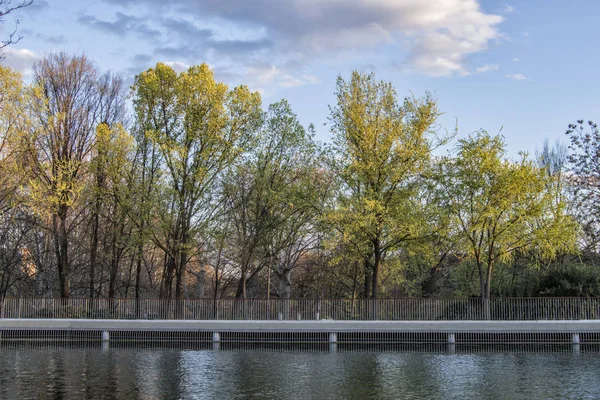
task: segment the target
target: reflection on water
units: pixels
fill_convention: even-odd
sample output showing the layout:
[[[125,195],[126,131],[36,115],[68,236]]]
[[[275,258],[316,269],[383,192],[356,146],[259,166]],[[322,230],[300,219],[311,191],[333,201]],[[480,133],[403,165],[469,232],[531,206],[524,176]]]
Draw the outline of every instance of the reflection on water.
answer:
[[[523,352],[524,348],[504,348],[504,352],[488,351],[483,348],[474,349],[456,348],[454,353],[445,349],[433,349],[418,351],[314,351],[256,350],[154,349],[82,347],[83,348],[16,346],[0,347],[0,399],[136,399],[224,399],[261,398],[284,399],[569,399],[600,399],[600,356],[583,348],[576,351],[542,352]]]

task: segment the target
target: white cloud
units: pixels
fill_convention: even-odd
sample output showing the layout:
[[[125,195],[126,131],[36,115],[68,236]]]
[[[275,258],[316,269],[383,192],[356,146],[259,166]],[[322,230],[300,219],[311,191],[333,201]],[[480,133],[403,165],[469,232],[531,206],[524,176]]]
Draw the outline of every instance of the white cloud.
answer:
[[[499,66],[495,64],[487,64],[483,66],[476,68],[475,71],[477,73],[483,73],[491,71],[494,71],[499,69]]]
[[[524,37],[528,37],[531,35],[527,32],[524,32],[523,35]]]
[[[21,73],[25,79],[32,77],[33,72],[33,64],[42,58],[38,54],[31,50],[27,49],[19,49],[9,46],[4,49],[5,60],[2,62],[7,66]]]
[[[319,78],[317,76],[308,74],[303,74],[302,77],[303,81],[307,83],[305,84],[316,84],[320,82]]]
[[[290,88],[302,86],[310,84],[315,84],[319,82],[318,78],[316,76],[309,74],[303,74],[299,76],[295,76],[281,68],[274,65],[255,65],[247,68],[244,75],[249,82],[251,87],[262,92],[266,91],[265,87],[273,86],[281,88]]]
[[[519,58],[515,57],[511,60],[514,62],[518,62],[521,60]]]
[[[531,80],[524,75],[519,73],[520,74],[507,74],[506,77],[513,80],[525,80],[529,81]]]
[[[514,13],[518,13],[518,9],[517,11],[512,5],[506,4],[505,4],[502,10],[503,13],[508,14]]]
[[[191,67],[187,64],[183,62],[177,61],[168,61],[163,63],[171,67],[174,71],[178,73],[186,71]]]
[[[119,0],[119,4],[146,5],[151,15],[164,15],[161,11],[184,10],[186,15],[178,18],[182,24],[172,24],[171,30],[185,30],[184,20],[191,18],[200,21],[209,21],[214,32],[210,35],[220,36],[231,30],[246,30],[248,35],[262,37],[266,44],[243,55],[245,61],[281,64],[290,63],[305,64],[317,59],[334,58],[343,55],[360,57],[385,45],[396,45],[400,59],[390,60],[396,64],[408,63],[415,71],[434,76],[468,75],[467,56],[486,50],[489,43],[503,38],[497,27],[503,20],[503,16],[487,13],[481,9],[480,0],[305,0],[255,0],[251,1],[229,0],[173,0],[167,4],[164,0]],[[213,60],[229,60],[242,54],[227,47],[218,48],[213,46],[213,53],[207,55]],[[196,59],[203,57],[202,43],[195,43],[180,38],[183,42],[174,45],[185,44],[179,54],[195,54]],[[155,25],[160,24],[161,18],[156,16]],[[116,4],[118,0],[105,0]]]

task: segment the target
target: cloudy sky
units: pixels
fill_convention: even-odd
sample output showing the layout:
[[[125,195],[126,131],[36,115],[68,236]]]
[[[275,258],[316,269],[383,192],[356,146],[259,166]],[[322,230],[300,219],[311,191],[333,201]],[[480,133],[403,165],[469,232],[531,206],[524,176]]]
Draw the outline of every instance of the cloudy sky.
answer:
[[[400,95],[433,93],[445,113],[439,123],[450,131],[458,123],[460,137],[481,128],[497,134],[501,129],[513,157],[521,150],[533,153],[546,138],[564,140],[563,134],[568,124],[578,119],[600,119],[600,91],[597,17],[600,13],[600,1],[514,0],[510,2],[486,0],[72,0],[35,0],[33,5],[14,14],[20,21],[21,42],[7,49],[5,63],[28,75],[35,60],[51,51],[84,52],[102,69],[121,73],[129,83],[135,74],[162,60],[180,71],[191,65],[206,62],[215,70],[217,78],[233,85],[243,83],[262,93],[265,104],[287,97],[303,123],[315,123],[319,139],[328,140],[328,105],[333,102],[336,75],[348,76],[351,70],[374,71],[379,78],[392,81]],[[3,32],[14,25],[8,17]]]

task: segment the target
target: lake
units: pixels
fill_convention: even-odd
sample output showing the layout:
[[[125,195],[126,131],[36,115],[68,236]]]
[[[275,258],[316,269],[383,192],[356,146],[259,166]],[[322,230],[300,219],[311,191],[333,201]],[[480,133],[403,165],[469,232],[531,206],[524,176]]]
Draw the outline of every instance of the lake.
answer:
[[[594,399],[600,398],[600,356],[597,352],[573,351],[548,352],[524,351],[426,351],[294,351],[270,349],[254,350],[243,349],[205,350],[134,348],[86,348],[12,346],[0,348],[0,399],[241,399],[250,398],[273,399]]]

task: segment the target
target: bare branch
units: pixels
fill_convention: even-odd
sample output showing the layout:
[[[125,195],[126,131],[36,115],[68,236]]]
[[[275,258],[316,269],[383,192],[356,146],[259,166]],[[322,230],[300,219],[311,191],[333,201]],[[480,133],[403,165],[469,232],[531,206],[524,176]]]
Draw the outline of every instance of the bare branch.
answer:
[[[20,9],[30,6],[33,2],[33,0],[23,0],[13,5],[11,0],[0,0],[0,23],[4,22],[4,17]],[[13,30],[9,33],[7,38],[1,41],[0,42],[0,61],[2,61],[5,57],[2,51],[7,46],[18,43],[22,39],[22,35],[17,35],[17,31],[19,23],[18,18],[15,22],[15,26]]]

